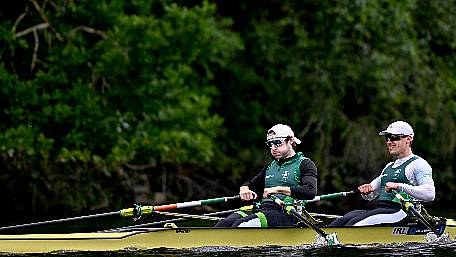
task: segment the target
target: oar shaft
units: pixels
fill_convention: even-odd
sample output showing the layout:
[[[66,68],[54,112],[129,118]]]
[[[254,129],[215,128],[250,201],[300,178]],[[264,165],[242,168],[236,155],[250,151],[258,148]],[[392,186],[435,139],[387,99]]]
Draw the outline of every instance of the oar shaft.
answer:
[[[328,234],[311,222],[309,221],[296,211],[296,209],[292,206],[288,206],[284,207],[284,202],[275,196],[274,195],[270,195],[271,199],[273,200],[279,205],[285,208],[286,211],[290,214],[296,218],[301,221],[309,227],[315,231],[321,236],[325,238],[329,235]]]
[[[180,213],[174,213],[162,211],[158,211],[160,212],[155,212],[162,215],[163,215],[179,217],[194,219],[209,220],[214,221],[218,221],[224,219],[219,217],[214,217],[203,215],[188,214]]]
[[[437,235],[440,236],[440,234],[435,227],[430,224],[414,207],[412,203],[407,202],[406,205],[406,209],[411,211],[418,219],[419,220],[429,229]]]
[[[227,197],[223,197],[210,199],[193,201],[180,203],[163,205],[155,206],[141,206],[142,214],[151,214],[155,211],[166,211],[183,208],[193,207],[212,204],[216,203],[227,202],[227,201],[240,198],[238,194],[237,196]],[[134,216],[135,212],[134,208],[127,208],[129,209],[125,209],[121,210],[121,216],[124,217]]]
[[[164,211],[183,208],[193,207],[207,205],[218,203],[227,202],[227,201],[240,198],[238,194],[237,196],[225,197],[214,198],[210,199],[194,201],[180,203],[168,205],[155,206],[153,207],[153,211]]]
[[[119,211],[115,211],[115,212],[96,214],[91,215],[83,216],[68,218],[59,219],[47,221],[37,222],[24,224],[8,226],[4,227],[0,227],[0,230],[16,229],[30,227],[34,226],[43,225],[53,224],[67,222],[71,221],[75,221],[94,218],[118,215],[121,213]]]
[[[345,192],[334,193],[317,196],[314,197],[314,199],[308,200],[303,201],[306,203],[315,202],[323,200],[332,199],[334,198],[345,197],[345,196],[357,193],[357,191],[355,190],[351,191]]]
[[[399,199],[406,209],[406,210],[410,210],[425,226],[437,235],[440,236],[441,233],[438,232],[436,228],[429,223],[415,208],[413,204],[405,200],[405,198],[400,194],[397,191],[393,190],[393,192],[398,199]]]
[[[325,238],[328,237],[328,234],[314,224],[309,221],[297,212],[294,207],[290,206],[289,206],[287,207],[286,207],[288,212],[296,218],[301,221],[306,225],[311,228],[315,231],[321,236]]]
[[[230,200],[236,199],[240,198],[238,194],[237,196],[225,197],[216,198],[196,201],[187,202],[157,206],[143,206],[145,207],[138,206],[135,208],[131,208],[123,209],[119,211],[97,214],[68,218],[46,221],[31,223],[1,227],[0,226],[0,230],[16,229],[30,227],[34,226],[51,224],[88,219],[102,217],[117,215],[124,217],[139,217],[143,214],[150,214],[156,211],[164,211],[182,208],[189,207],[193,207],[202,205],[206,205],[215,203],[226,202]]]
[[[134,230],[134,229],[148,227],[160,225],[167,223],[171,223],[175,222],[186,221],[189,219],[185,218],[175,218],[177,219],[172,219],[147,223],[129,226],[113,229],[102,231],[103,232],[121,231],[125,231]],[[212,216],[228,214],[241,210],[239,209],[231,209],[233,210],[229,210],[217,212],[206,214],[200,216]]]

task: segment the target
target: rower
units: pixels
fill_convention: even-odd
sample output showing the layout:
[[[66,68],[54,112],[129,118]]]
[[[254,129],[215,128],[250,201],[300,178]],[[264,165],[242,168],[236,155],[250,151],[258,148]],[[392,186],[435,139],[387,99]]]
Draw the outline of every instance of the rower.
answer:
[[[402,195],[406,194],[417,200],[425,202],[433,201],[435,197],[435,188],[432,176],[432,168],[425,159],[413,154],[411,146],[414,139],[414,132],[411,126],[407,122],[401,121],[397,121],[390,124],[387,128],[378,134],[385,137],[385,143],[390,154],[396,157],[396,160],[387,164],[378,177],[373,180],[368,184],[364,184],[358,187],[364,199],[371,200],[378,198],[377,206],[372,210],[355,210],[348,213],[332,222],[329,226],[337,227],[344,226],[361,226],[388,223],[400,223],[405,220],[407,214],[401,207],[400,202],[391,190],[399,191]]]
[[[273,195],[287,203],[293,203],[295,199],[309,200],[315,198],[317,191],[317,169],[313,161],[308,158],[303,156],[302,152],[294,152],[297,145],[301,143],[289,126],[281,124],[277,124],[267,131],[266,142],[274,159],[263,168],[261,172],[240,187],[239,194],[242,200],[247,201],[257,199],[257,192],[261,192],[263,198],[253,210],[237,212],[232,214],[225,219],[216,224],[217,227],[266,227],[293,226],[295,222],[294,218],[289,214],[279,205],[267,196]]]

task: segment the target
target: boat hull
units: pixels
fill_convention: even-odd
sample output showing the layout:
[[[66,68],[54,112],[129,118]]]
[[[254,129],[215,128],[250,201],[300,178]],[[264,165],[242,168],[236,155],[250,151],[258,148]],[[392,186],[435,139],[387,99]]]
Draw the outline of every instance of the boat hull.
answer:
[[[187,228],[162,228],[140,229],[124,232],[77,233],[69,234],[39,234],[17,235],[0,235],[0,251],[12,253],[45,253],[57,251],[111,251],[131,249],[176,248],[176,249],[212,246],[247,247],[270,246],[297,246],[315,243],[317,233],[309,228]],[[336,233],[341,244],[384,244],[414,242],[425,242],[425,236],[429,231],[424,226],[416,225],[412,226],[394,227],[390,226],[329,228],[323,228],[328,233]],[[452,220],[448,220],[446,224],[442,224],[438,229],[442,229],[453,240],[456,234],[456,223]]]

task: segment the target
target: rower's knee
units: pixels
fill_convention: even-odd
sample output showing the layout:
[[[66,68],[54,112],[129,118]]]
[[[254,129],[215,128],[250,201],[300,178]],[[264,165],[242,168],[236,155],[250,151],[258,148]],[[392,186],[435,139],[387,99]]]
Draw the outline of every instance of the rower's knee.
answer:
[[[217,222],[218,223],[214,226],[217,227],[232,227],[234,223],[238,220],[242,218],[242,216],[236,213],[233,213],[226,218]]]

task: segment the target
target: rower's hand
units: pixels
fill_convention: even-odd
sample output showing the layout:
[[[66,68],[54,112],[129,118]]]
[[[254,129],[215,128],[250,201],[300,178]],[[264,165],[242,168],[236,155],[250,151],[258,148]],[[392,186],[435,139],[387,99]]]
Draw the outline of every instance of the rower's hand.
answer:
[[[399,183],[391,182],[387,182],[385,186],[385,191],[387,192],[391,192],[391,190],[398,190],[400,185]]]
[[[360,186],[359,185],[358,190],[359,190],[361,194],[367,194],[374,191],[373,187],[369,184],[364,184]]]
[[[247,201],[253,200],[258,198],[257,194],[253,191],[248,188],[250,187],[245,186],[241,186],[240,189],[239,195],[242,200]]]

